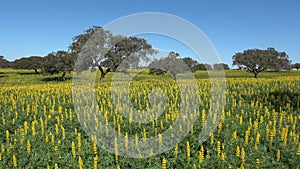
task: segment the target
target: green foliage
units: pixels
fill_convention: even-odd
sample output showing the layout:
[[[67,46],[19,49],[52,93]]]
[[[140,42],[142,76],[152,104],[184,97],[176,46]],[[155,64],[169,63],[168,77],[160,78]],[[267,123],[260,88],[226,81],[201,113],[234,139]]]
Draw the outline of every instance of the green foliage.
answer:
[[[213,65],[214,70],[229,70],[230,69],[228,65],[224,63],[217,63]]]
[[[300,63],[296,63],[292,65],[292,68],[299,70],[300,68]]]
[[[32,57],[24,58],[26,57],[19,59],[15,60],[12,62],[14,70],[15,69],[33,69],[37,75],[39,73],[38,70],[42,68],[43,58],[39,56],[30,56]]]
[[[10,68],[11,67],[11,63],[4,58],[5,57],[0,55],[0,68]]]
[[[288,60],[288,55],[284,52],[279,52],[277,51],[273,48],[269,48],[265,50],[257,49],[250,49],[246,50],[241,53],[236,53],[233,57],[233,65],[236,65],[240,67],[244,66],[247,70],[248,71],[254,73],[255,77],[256,78],[257,78],[259,73],[265,70],[274,70],[278,71],[284,69],[288,69],[288,71],[291,67],[291,62],[292,61]]]
[[[137,68],[141,60],[142,61],[148,61],[149,59],[148,55],[154,54],[156,50],[153,50],[151,45],[147,43],[145,39],[134,37],[127,37],[119,35],[114,35],[109,31],[105,30],[101,27],[97,26],[94,26],[83,33],[73,38],[73,42],[69,48],[74,55],[78,55],[80,52],[80,56],[75,68],[76,72],[81,72],[90,68],[91,67],[97,67],[102,66],[110,69],[109,70],[113,72],[118,71],[122,71],[127,68]]]
[[[190,69],[196,66],[197,64],[198,66],[198,62],[197,61],[192,59],[193,58],[187,57],[183,58],[182,60],[186,63],[187,67],[191,68]]]
[[[152,75],[163,75],[167,73],[167,72],[160,69],[152,68],[149,69],[149,74]]]
[[[71,72],[74,68],[76,57],[73,55],[65,51],[56,51],[58,52],[53,52],[49,54],[43,58],[43,65],[42,67],[44,76],[45,75],[50,75],[57,74],[61,72],[63,72],[62,76],[62,80],[65,80],[65,76],[67,71]]]
[[[191,66],[191,71],[194,72],[198,71],[199,70],[212,70],[212,66],[208,64],[198,64],[194,65],[192,68]]]
[[[148,73],[155,74],[163,74],[163,72],[167,72],[175,79],[176,79],[176,75],[180,73],[187,72],[189,69],[188,65],[184,61],[183,59],[179,58],[179,53],[171,52],[169,53],[169,54],[167,57],[158,59],[159,60],[154,60],[149,66],[150,70],[152,70]]]

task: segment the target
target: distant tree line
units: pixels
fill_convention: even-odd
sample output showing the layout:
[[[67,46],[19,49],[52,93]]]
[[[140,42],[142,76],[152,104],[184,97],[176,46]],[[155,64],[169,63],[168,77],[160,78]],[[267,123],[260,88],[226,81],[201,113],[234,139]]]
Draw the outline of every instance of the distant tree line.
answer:
[[[162,75],[168,73],[175,79],[176,79],[176,75],[180,73],[191,72],[195,72],[199,70],[228,70],[230,69],[228,65],[224,63],[217,63],[212,66],[213,65],[207,64],[199,63],[195,60],[194,60],[190,57],[181,58],[179,53],[174,53],[176,52],[171,51],[168,55],[167,57],[154,60],[149,64],[149,74],[160,75]]]
[[[0,55],[0,68],[10,68],[11,66],[11,62],[8,61],[4,58],[5,57]]]
[[[20,58],[10,62],[5,59],[4,56],[0,56],[0,68],[27,69],[31,69],[37,74],[50,75],[62,73],[62,80],[65,80],[66,73],[73,71],[80,73],[85,70],[98,68],[101,74],[99,80],[101,84],[107,73],[112,72],[120,72],[127,73],[127,68],[138,68],[141,62],[148,63],[149,74],[159,75],[169,73],[175,80],[178,73],[183,73],[188,71],[193,72],[200,70],[226,70],[230,69],[228,65],[224,63],[216,63],[212,65],[198,62],[190,57],[181,58],[179,53],[169,52],[168,56],[158,59],[151,59],[150,56],[157,53],[145,39],[134,37],[128,37],[121,35],[113,35],[110,31],[106,30],[99,26],[93,26],[81,34],[74,37],[72,42],[69,46],[67,51],[60,50],[55,52],[52,52],[45,56],[33,56]],[[292,64],[285,52],[279,52],[272,48],[267,48],[266,50],[256,49],[249,49],[235,54],[232,58],[234,66],[238,66],[238,69],[244,69],[254,74],[254,77],[257,78],[259,73],[265,70],[275,70],[275,71],[295,69],[300,69],[300,63]]]

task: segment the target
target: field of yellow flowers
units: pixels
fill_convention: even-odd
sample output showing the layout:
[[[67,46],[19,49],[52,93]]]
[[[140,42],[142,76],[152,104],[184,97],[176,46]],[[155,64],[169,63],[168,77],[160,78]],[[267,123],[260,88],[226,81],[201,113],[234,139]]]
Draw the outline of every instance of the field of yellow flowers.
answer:
[[[11,70],[0,69],[0,168],[95,168],[235,168],[300,168],[300,71],[292,71],[283,76],[279,76],[277,72],[263,72],[259,79],[255,79],[250,75],[237,71],[228,71],[226,82],[226,104],[223,110],[217,127],[203,144],[199,142],[199,137],[208,116],[211,102],[210,94],[210,79],[202,72],[196,74],[200,100],[198,110],[187,114],[187,118],[178,115],[180,101],[179,88],[171,78],[153,78],[148,75],[140,75],[147,78],[136,78],[130,85],[130,100],[136,109],[145,110],[149,109],[149,92],[155,88],[160,88],[167,97],[166,104],[168,108],[158,117],[154,116],[150,123],[139,123],[134,121],[131,116],[125,117],[117,112],[111,94],[112,87],[108,80],[100,85],[95,85],[96,101],[89,105],[84,104],[85,100],[76,100],[81,107],[75,109],[73,96],[71,75],[64,82],[55,77],[48,77],[32,74],[25,70]],[[188,134],[177,144],[172,149],[157,155],[151,155],[151,151],[147,158],[131,158],[125,155],[133,146],[138,149],[138,141],[133,145],[128,145],[128,138],[145,141],[152,136],[158,137],[161,145],[168,144],[169,140],[164,138],[161,134],[172,126],[177,117],[186,120],[193,117],[197,117]],[[112,142],[113,152],[108,152],[97,140],[97,132],[109,137],[108,125],[124,138],[122,145],[117,141]],[[89,116],[95,106],[99,109],[99,114],[104,117],[103,121],[99,120],[97,116]],[[95,135],[87,135],[83,125],[88,125],[97,131]],[[80,114],[76,113],[79,108],[85,113]],[[141,113],[141,119],[148,115]],[[123,86],[121,80],[118,85]],[[82,123],[82,119],[89,119]],[[186,83],[190,83],[187,78]]]

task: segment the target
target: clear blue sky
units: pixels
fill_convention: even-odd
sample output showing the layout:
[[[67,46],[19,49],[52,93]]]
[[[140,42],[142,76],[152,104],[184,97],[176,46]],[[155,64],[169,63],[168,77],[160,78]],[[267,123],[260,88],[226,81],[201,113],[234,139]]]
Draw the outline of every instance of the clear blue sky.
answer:
[[[185,1],[169,0],[121,0],[117,1],[85,0],[4,0],[0,4],[0,54],[11,61],[17,58],[35,55],[44,56],[53,51],[62,50],[66,50],[69,45],[72,41],[73,36],[83,33],[84,30],[94,25],[102,26],[120,17],[141,12],[160,12],[172,14],[187,20],[202,30],[210,40],[219,54],[221,61],[230,65],[232,64],[232,56],[236,53],[251,48],[256,48],[265,49],[268,47],[274,47],[279,51],[286,51],[293,63],[300,62],[300,0],[253,0],[249,1],[237,0],[202,0]],[[167,50],[174,50],[181,53],[184,56],[190,54],[179,47],[174,49],[166,44],[161,43],[154,38],[148,40],[153,46]]]

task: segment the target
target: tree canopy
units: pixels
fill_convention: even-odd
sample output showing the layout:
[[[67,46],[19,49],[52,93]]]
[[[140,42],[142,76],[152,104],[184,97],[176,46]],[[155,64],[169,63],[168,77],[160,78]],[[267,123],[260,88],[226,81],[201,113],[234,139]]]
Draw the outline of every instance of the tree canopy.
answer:
[[[191,69],[197,65],[200,64],[195,60],[193,60],[193,59],[189,57],[186,57],[182,59],[190,69]]]
[[[78,55],[78,59],[76,64],[75,71],[79,73],[90,68],[98,67],[101,73],[100,82],[102,83],[105,76],[108,72],[115,72],[117,71],[126,72],[126,68],[134,67],[138,67],[139,63],[142,61],[146,62],[149,61],[149,56],[156,52],[152,47],[145,39],[134,37],[127,37],[119,35],[114,35],[109,31],[105,30],[101,27],[97,26],[94,26],[83,33],[73,38],[73,42],[69,48],[72,54]],[[106,70],[103,69],[106,68]]]
[[[292,65],[292,68],[299,70],[300,68],[300,63],[296,63]]]
[[[224,63],[215,63],[217,64],[213,64],[213,69],[216,70],[229,70],[230,69],[228,65]]]
[[[32,56],[27,58],[25,57],[24,57],[20,59],[14,60],[12,64],[13,66],[13,68],[18,69],[33,69],[37,75],[39,73],[38,70],[39,69],[41,69],[43,58],[44,57],[36,56]]]
[[[168,55],[167,57],[158,59],[159,60],[154,60],[149,66],[150,70],[149,73],[152,74],[158,74],[169,73],[176,81],[176,75],[179,73],[183,73],[190,69],[189,68],[185,61],[183,59],[179,58],[179,53],[174,53],[176,52],[171,51]]]
[[[74,63],[76,60],[76,58],[72,55],[66,51],[61,50],[61,51],[54,52],[50,53],[46,56],[43,58],[43,62],[42,67],[44,76],[45,75],[50,75],[57,74],[61,72],[63,73],[62,76],[62,80],[65,80],[65,76],[67,71],[72,71],[74,68]]]
[[[265,70],[270,69],[278,71],[282,69],[290,69],[291,67],[291,63],[289,59],[288,61],[288,55],[284,52],[279,52],[274,49],[274,48],[267,48],[266,50],[256,49],[250,49],[246,50],[241,53],[236,53],[233,57],[233,65],[236,65],[240,67],[244,67],[250,72],[254,73],[254,77],[257,78],[259,73]]]
[[[0,55],[0,68],[7,68],[11,67],[11,62],[10,62],[3,57],[5,56]]]

